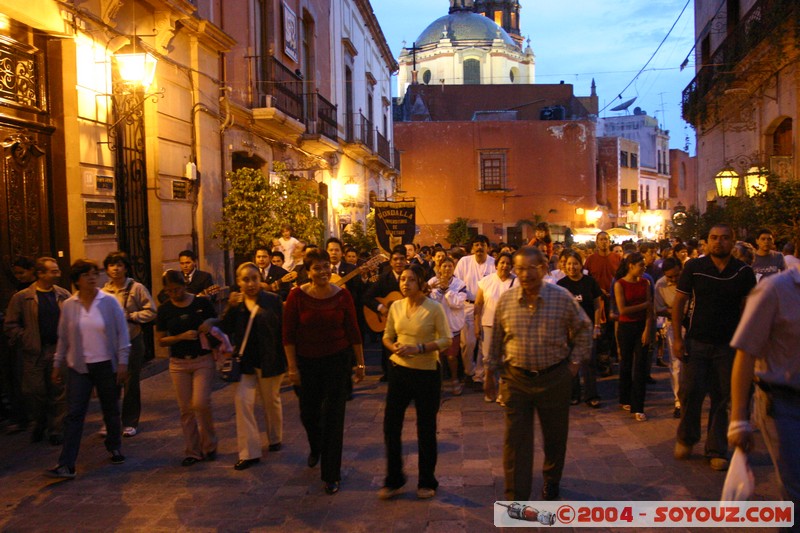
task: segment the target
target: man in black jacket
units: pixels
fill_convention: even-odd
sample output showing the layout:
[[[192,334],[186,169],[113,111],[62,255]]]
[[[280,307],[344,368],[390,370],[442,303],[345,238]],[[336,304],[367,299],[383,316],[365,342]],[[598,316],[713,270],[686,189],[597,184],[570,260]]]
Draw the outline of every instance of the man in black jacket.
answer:
[[[399,291],[399,277],[407,265],[406,248],[402,245],[397,245],[392,250],[390,261],[390,269],[380,275],[377,281],[364,293],[364,307],[373,313],[367,313],[367,322],[373,331],[382,332],[385,327],[389,309],[393,301],[402,298]],[[379,381],[387,381],[388,362],[390,353],[383,346],[382,355],[382,362],[383,375]]]

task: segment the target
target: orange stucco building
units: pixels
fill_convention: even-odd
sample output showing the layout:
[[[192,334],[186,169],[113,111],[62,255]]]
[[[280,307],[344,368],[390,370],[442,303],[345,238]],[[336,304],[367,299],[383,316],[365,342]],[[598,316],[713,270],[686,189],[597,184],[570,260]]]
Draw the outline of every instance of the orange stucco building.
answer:
[[[468,219],[469,225],[495,242],[520,242],[532,237],[532,228],[519,221],[540,219],[549,222],[556,237],[567,227],[586,226],[588,213],[596,213],[596,125],[583,101],[575,97],[570,84],[551,85],[439,85],[411,85],[395,115],[395,143],[401,154],[402,179],[397,196],[416,199],[417,205],[418,243],[446,242],[447,226],[460,217]]]

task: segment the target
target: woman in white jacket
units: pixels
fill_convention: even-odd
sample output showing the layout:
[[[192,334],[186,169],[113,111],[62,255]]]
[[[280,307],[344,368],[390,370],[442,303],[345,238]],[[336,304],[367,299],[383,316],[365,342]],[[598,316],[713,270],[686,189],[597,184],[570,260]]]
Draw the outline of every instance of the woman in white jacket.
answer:
[[[460,345],[458,338],[465,324],[465,303],[467,299],[467,291],[466,284],[461,280],[453,275],[455,270],[455,261],[450,257],[446,257],[441,260],[436,276],[428,280],[431,291],[430,298],[442,304],[454,340],[447,351],[443,352],[446,356],[451,378],[451,390],[454,395],[460,395],[464,387],[458,378],[458,358],[460,350]],[[465,357],[472,354],[464,354]]]

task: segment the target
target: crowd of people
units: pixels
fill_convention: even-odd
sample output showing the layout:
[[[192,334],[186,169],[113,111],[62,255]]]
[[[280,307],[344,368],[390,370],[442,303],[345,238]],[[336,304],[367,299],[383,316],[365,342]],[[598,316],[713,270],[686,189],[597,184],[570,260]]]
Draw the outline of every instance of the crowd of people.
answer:
[[[713,470],[727,470],[731,444],[748,450],[752,441],[748,395],[755,380],[762,430],[789,497],[797,502],[800,472],[787,450],[797,432],[796,409],[800,400],[800,359],[796,348],[800,271],[791,242],[778,252],[770,229],[758,230],[754,245],[737,241],[731,227],[717,223],[703,240],[614,244],[602,230],[590,244],[554,243],[546,224],[540,224],[527,246],[492,245],[486,236],[475,235],[466,247],[398,245],[387,256],[356,250],[331,237],[321,247],[295,239],[289,226],[236,269],[235,285],[226,302],[214,302],[219,289],[211,274],[199,270],[193,250],[179,253],[179,269],[165,271],[157,299],[132,277],[127,254],[113,251],[100,265],[89,259],[76,260],[68,274],[74,293],[57,285],[62,276],[55,258],[19,259],[14,266],[19,286],[6,311],[4,329],[13,352],[4,363],[3,411],[6,432],[31,431],[31,440],[63,447],[57,465],[46,472],[52,477],[73,478],[91,391],[96,390],[102,408],[104,445],[113,464],[123,463],[122,440],[138,435],[143,402],[138,384],[146,353],[143,326],[155,325],[157,345],[169,349],[169,367],[184,436],[183,467],[217,459],[217,443],[210,391],[219,365],[235,356],[241,373],[234,390],[238,460],[232,467],[244,471],[283,447],[282,383],[290,383],[298,397],[301,421],[308,439],[308,468],[319,467],[325,493],[334,494],[340,490],[346,405],[353,397],[353,385],[365,378],[364,345],[381,341],[381,382],[387,382],[383,430],[387,467],[379,498],[391,499],[405,486],[401,437],[405,411],[414,403],[419,451],[417,496],[422,499],[436,496],[437,417],[443,393],[458,396],[470,389],[503,406],[506,423],[503,457],[506,499],[529,500],[532,488],[534,414],[539,416],[544,444],[542,499],[558,499],[566,452],[570,406],[583,403],[592,410],[616,401],[622,414],[644,423],[652,365],[669,367],[676,425],[675,459],[687,459],[702,436],[702,406],[707,395],[711,403],[704,454]],[[616,363],[619,375],[616,398],[600,398],[597,380],[611,375]],[[264,413],[267,441],[264,447],[255,413],[257,397]]]

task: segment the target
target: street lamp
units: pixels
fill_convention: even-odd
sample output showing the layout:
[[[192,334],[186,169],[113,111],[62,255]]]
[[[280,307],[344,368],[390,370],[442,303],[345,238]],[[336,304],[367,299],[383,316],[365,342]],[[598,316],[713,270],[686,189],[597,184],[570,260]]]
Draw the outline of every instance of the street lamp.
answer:
[[[718,197],[729,197],[736,196],[736,192],[739,184],[739,175],[730,167],[725,167],[715,175],[715,181]]]
[[[746,194],[750,197],[752,197],[767,190],[767,178],[768,172],[764,167],[752,166],[745,175],[745,188]]]
[[[157,63],[157,58],[146,52],[141,53],[118,53],[114,55],[117,65],[120,79],[123,83],[132,87],[142,86],[145,90],[153,83],[155,75]]]

